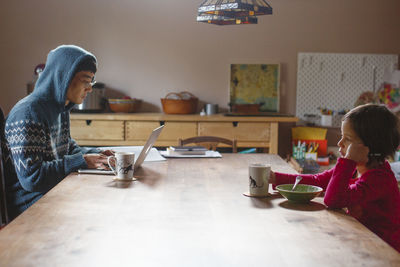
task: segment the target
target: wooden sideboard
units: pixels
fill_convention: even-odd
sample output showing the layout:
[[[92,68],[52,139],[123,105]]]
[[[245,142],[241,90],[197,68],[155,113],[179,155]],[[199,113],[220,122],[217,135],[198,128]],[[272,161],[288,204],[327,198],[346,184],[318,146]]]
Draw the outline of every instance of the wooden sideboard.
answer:
[[[170,115],[159,113],[104,113],[98,114],[76,113],[72,113],[70,118],[71,128],[71,136],[76,140],[79,145],[90,146],[144,145],[152,130],[160,125],[165,125],[165,126],[155,145],[158,146],[164,146],[177,145],[179,138],[186,138],[196,136],[204,136],[209,135],[223,137],[230,139],[236,139],[238,147],[255,147],[268,149],[268,153],[277,154],[278,150],[278,124],[284,122],[295,122],[299,119],[295,117],[267,117],[255,116],[251,117],[233,116],[226,116],[219,114],[206,116],[194,115]]]

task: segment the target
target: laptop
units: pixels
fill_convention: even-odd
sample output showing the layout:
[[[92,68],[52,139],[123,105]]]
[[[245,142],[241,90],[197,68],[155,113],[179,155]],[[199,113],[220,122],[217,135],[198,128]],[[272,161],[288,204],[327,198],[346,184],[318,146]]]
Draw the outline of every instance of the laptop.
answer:
[[[135,156],[134,170],[135,170],[141,166],[141,165],[152,148],[157,139],[161,132],[164,126],[163,124],[162,126],[158,127],[152,131],[146,143],[143,147],[138,157]],[[78,173],[85,174],[90,174],[115,175],[115,174],[112,170],[92,169],[80,169],[79,168]]]

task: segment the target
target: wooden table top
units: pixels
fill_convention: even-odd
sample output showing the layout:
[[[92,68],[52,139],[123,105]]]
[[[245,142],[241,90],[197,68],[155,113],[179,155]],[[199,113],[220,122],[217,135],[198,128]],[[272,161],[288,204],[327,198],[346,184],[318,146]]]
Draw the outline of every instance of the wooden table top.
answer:
[[[134,174],[140,180],[130,183],[113,182],[111,176],[71,174],[25,212],[0,231],[0,266],[240,266],[400,266],[400,254],[357,221],[340,210],[327,210],[320,196],[308,204],[292,204],[275,192],[272,197],[261,199],[244,197],[242,193],[248,190],[248,164],[258,162],[270,163],[273,170],[295,173],[290,166],[276,155],[260,154],[223,154],[223,158],[211,159],[169,159],[163,162],[147,162]]]

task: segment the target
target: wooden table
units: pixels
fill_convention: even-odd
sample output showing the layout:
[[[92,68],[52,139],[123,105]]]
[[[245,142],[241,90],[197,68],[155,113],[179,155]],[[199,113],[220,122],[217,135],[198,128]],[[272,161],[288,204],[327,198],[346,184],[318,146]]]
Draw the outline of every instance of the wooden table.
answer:
[[[136,175],[140,180],[130,183],[114,183],[111,176],[71,174],[24,213],[0,231],[0,266],[197,266],[400,266],[400,254],[354,219],[339,210],[326,210],[321,197],[308,204],[292,204],[276,194],[269,198],[259,199],[246,197],[241,194],[248,190],[248,163],[269,162],[276,171],[294,172],[287,163],[275,155],[261,154],[224,154],[222,159],[172,159],[162,162],[146,162]]]

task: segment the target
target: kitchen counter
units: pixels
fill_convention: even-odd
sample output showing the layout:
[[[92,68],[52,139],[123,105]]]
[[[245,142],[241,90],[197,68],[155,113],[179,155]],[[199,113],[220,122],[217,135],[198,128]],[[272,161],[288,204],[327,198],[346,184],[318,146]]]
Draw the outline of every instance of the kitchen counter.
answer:
[[[299,118],[292,116],[230,116],[225,116],[224,114],[206,115],[202,116],[198,114],[176,115],[178,114],[151,113],[71,113],[71,119],[76,119],[93,120],[97,119],[114,120],[144,120],[167,121],[240,121],[273,122],[297,122]]]

